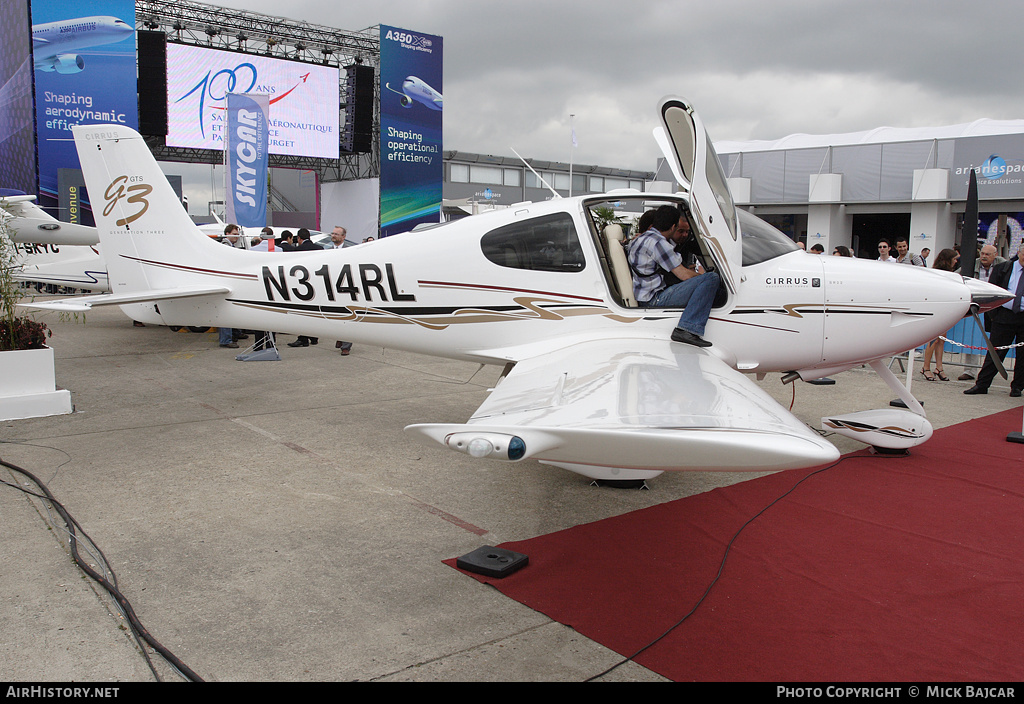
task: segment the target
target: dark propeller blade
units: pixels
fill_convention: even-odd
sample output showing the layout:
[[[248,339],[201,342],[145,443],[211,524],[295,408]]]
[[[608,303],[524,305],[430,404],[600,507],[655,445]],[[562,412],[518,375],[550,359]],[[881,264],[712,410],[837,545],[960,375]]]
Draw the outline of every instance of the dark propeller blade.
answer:
[[[978,190],[976,171],[971,170],[965,210],[961,243],[960,274],[966,277],[974,277],[974,270],[977,253],[978,227],[979,221]]]
[[[985,330],[984,325],[974,306],[971,306],[971,314],[979,328],[982,335],[986,342],[989,354],[997,370],[1003,379],[1007,379],[1008,375],[1000,359]]]

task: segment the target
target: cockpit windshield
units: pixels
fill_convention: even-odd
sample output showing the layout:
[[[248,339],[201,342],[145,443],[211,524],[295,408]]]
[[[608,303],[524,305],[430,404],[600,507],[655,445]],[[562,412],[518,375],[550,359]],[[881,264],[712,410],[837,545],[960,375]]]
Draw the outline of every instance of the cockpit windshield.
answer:
[[[760,263],[799,249],[796,243],[779,230],[760,218],[741,209],[737,209],[737,213],[742,237],[742,266],[748,266]]]

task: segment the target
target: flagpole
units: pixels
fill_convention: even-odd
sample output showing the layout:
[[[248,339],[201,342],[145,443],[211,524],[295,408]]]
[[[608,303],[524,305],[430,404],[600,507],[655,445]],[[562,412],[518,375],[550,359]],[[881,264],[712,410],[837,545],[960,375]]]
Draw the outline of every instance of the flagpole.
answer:
[[[576,144],[576,140],[574,128],[574,114],[570,114],[571,141],[570,152],[570,167],[569,174],[570,178],[569,185],[569,197],[572,198],[573,176],[573,160],[574,152],[573,150]]]

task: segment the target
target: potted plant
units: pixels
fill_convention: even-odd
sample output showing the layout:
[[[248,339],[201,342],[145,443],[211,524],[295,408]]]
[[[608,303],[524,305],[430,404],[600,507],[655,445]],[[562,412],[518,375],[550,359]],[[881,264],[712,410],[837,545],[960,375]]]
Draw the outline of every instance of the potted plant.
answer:
[[[69,391],[56,388],[53,350],[46,345],[47,338],[52,334],[46,325],[19,313],[17,306],[23,290],[15,275],[18,265],[18,253],[10,235],[7,219],[0,220],[0,420],[7,420],[69,413],[73,410]]]
[[[605,206],[593,207],[592,212],[598,225],[599,231],[603,231],[606,226],[612,224],[624,224],[625,220],[617,215],[612,207]]]

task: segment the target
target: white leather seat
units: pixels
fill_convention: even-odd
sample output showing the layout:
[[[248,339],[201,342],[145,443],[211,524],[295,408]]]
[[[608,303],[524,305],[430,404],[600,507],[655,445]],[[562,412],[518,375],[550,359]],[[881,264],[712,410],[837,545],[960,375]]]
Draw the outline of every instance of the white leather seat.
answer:
[[[624,234],[620,225],[610,224],[604,228],[603,234],[611,268],[624,303],[628,307],[638,307],[633,294],[631,273],[623,244]]]

